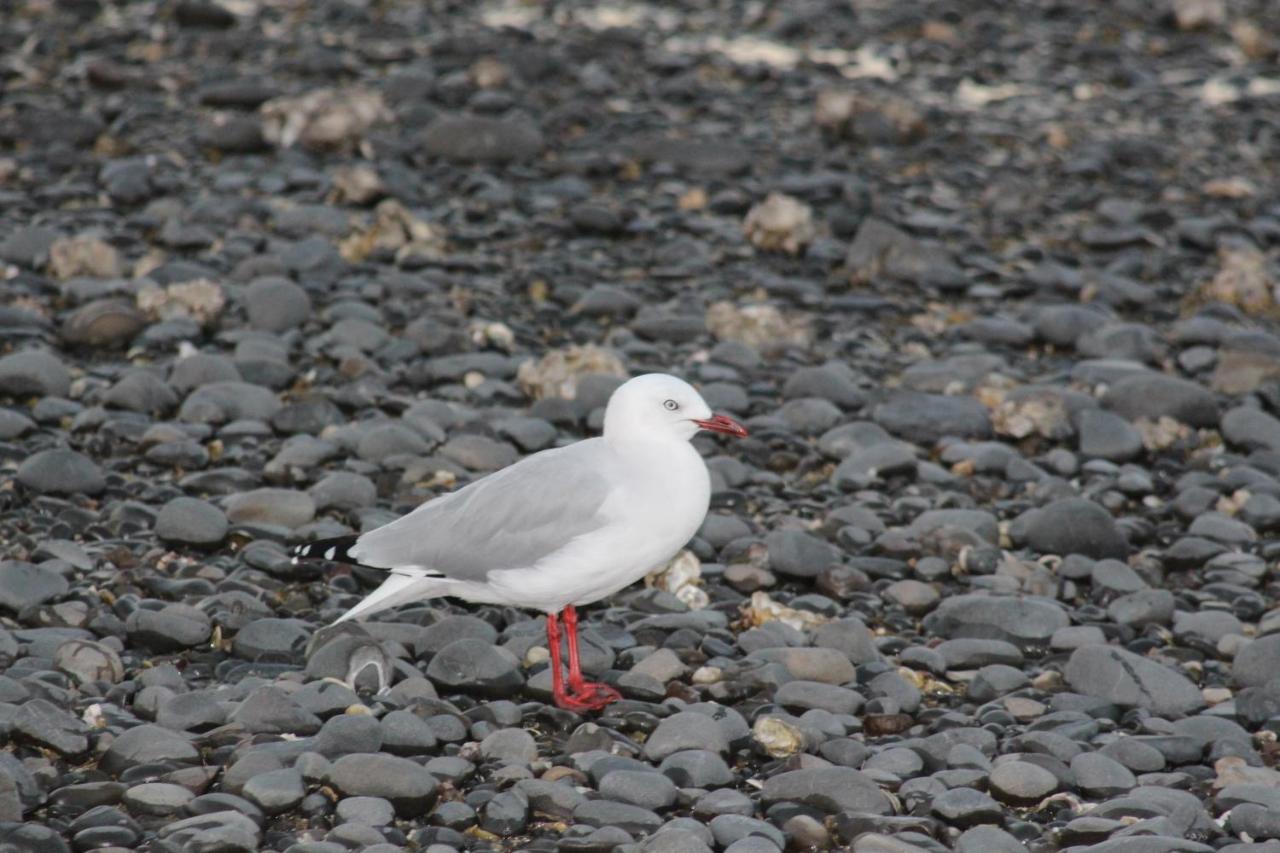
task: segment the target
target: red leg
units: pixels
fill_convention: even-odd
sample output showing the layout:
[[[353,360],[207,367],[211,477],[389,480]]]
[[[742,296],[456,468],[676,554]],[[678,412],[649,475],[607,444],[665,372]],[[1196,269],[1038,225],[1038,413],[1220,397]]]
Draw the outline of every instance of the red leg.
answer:
[[[578,642],[578,624],[576,610],[573,605],[567,605],[562,612],[568,639],[568,681],[570,689],[577,693],[583,690],[584,681],[580,666],[580,654]]]
[[[557,705],[564,707],[563,702],[566,696],[561,667],[561,649],[559,624],[556,615],[548,614],[546,624],[546,630],[551,663],[553,698]]]
[[[585,681],[580,666],[580,662],[577,613],[574,605],[567,605],[563,612],[568,642],[568,662],[569,666],[568,685],[573,698],[593,710],[597,710],[612,702],[620,700],[621,696],[614,688],[602,683]]]

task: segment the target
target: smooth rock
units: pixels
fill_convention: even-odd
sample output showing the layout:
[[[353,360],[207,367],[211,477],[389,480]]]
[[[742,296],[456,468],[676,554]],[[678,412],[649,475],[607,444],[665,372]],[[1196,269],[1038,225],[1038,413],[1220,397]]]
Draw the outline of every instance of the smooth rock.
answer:
[[[1198,688],[1182,674],[1149,658],[1111,646],[1086,646],[1074,650],[1064,669],[1064,675],[1073,690],[1127,707],[1141,707],[1161,716],[1178,717],[1193,713],[1204,707],[1205,702]]]

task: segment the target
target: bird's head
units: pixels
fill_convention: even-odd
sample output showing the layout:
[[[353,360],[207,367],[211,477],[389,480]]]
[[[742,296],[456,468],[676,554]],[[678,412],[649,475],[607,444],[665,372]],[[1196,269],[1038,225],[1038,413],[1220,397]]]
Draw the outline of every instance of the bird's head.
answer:
[[[629,380],[614,391],[605,410],[604,436],[614,440],[669,438],[687,441],[700,430],[719,432],[738,437],[747,436],[747,430],[732,418],[714,413],[696,390],[685,381],[667,374],[645,374]]]

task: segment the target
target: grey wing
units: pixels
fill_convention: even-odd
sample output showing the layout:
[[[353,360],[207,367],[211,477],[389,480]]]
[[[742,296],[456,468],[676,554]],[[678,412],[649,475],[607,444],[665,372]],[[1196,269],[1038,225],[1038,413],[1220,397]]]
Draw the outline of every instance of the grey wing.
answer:
[[[429,501],[402,518],[359,537],[349,553],[363,564],[378,568],[416,567],[454,580],[481,581],[493,570],[530,567],[576,538],[599,529],[607,523],[600,510],[612,488],[607,473],[609,451],[599,438],[539,453],[455,491]]]

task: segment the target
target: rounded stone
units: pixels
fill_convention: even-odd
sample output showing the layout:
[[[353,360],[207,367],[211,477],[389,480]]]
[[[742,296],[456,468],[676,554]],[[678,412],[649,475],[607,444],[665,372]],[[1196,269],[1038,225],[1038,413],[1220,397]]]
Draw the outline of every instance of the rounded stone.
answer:
[[[425,674],[442,689],[496,696],[509,695],[524,686],[524,677],[517,658],[509,651],[478,639],[461,638],[445,646],[431,659]]]
[[[168,501],[158,514],[155,529],[156,535],[165,541],[193,545],[212,545],[221,542],[226,535],[228,527],[227,517],[220,508],[203,500],[187,497],[178,497]]]
[[[333,763],[328,776],[330,784],[346,795],[380,797],[390,802],[401,817],[410,818],[419,816],[427,812],[435,801],[439,785],[435,777],[420,765],[408,759],[375,753],[361,753],[342,756]]]
[[[25,350],[0,357],[0,393],[16,396],[37,395],[41,396],[64,397],[69,393],[71,379],[69,370],[57,356],[45,350]]]
[[[131,786],[123,794],[123,803],[134,813],[152,816],[162,816],[176,814],[194,799],[195,795],[188,789],[179,785],[160,782],[150,782]]]
[[[527,160],[537,155],[543,147],[543,136],[539,129],[530,123],[480,116],[442,116],[431,123],[425,130],[422,138],[423,150],[429,155],[457,162],[486,162],[499,163]]]
[[[1166,416],[1193,427],[1212,428],[1218,426],[1219,412],[1214,395],[1206,388],[1192,381],[1169,375],[1144,371],[1123,377],[1114,383],[1103,397],[1103,405],[1130,421],[1144,418],[1154,421]]]
[[[26,607],[41,604],[64,595],[69,588],[69,583],[62,575],[28,562],[13,560],[0,561],[0,605],[14,612],[20,612]]]
[[[989,788],[996,797],[1008,803],[1021,804],[1038,802],[1056,790],[1058,786],[1057,776],[1038,765],[1020,761],[1009,761],[998,765],[992,770],[988,780]]]
[[[1060,555],[1081,554],[1098,559],[1107,558],[1125,559],[1129,552],[1129,545],[1117,527],[1113,516],[1101,506],[1086,498],[1064,498],[1029,513],[1025,531],[1025,538],[1028,546],[1039,553]]]
[[[723,754],[727,753],[729,745],[723,729],[714,719],[704,714],[686,711],[677,713],[661,721],[658,726],[650,735],[645,744],[645,755],[652,761],[661,761],[676,752],[692,749],[709,750]]]
[[[101,299],[87,303],[71,313],[64,322],[61,331],[62,338],[69,344],[90,347],[122,347],[132,341],[147,324],[146,317],[130,302],[119,299]]]
[[[283,332],[303,324],[311,314],[312,306],[310,297],[302,287],[286,278],[273,276],[256,279],[247,287],[244,297],[246,312],[251,327],[270,332]]]
[[[74,450],[56,448],[39,452],[27,458],[18,468],[17,478],[20,483],[36,492],[66,495],[75,495],[79,494],[98,495],[106,489],[106,480],[99,466],[88,457]]]
[[[1126,707],[1142,707],[1160,716],[1178,717],[1195,712],[1204,707],[1205,701],[1199,690],[1186,676],[1154,660],[1112,646],[1084,646],[1073,651],[1063,671],[1068,684],[1077,692],[1107,700]]]
[[[79,684],[87,684],[100,681],[115,683],[124,678],[124,667],[119,655],[112,649],[103,644],[85,640],[69,640],[58,647],[54,655],[54,664],[61,671],[72,675]]]
[[[1280,676],[1280,633],[1272,633],[1254,640],[1241,648],[1236,655],[1232,664],[1232,678],[1239,687],[1251,687],[1260,686]]]

